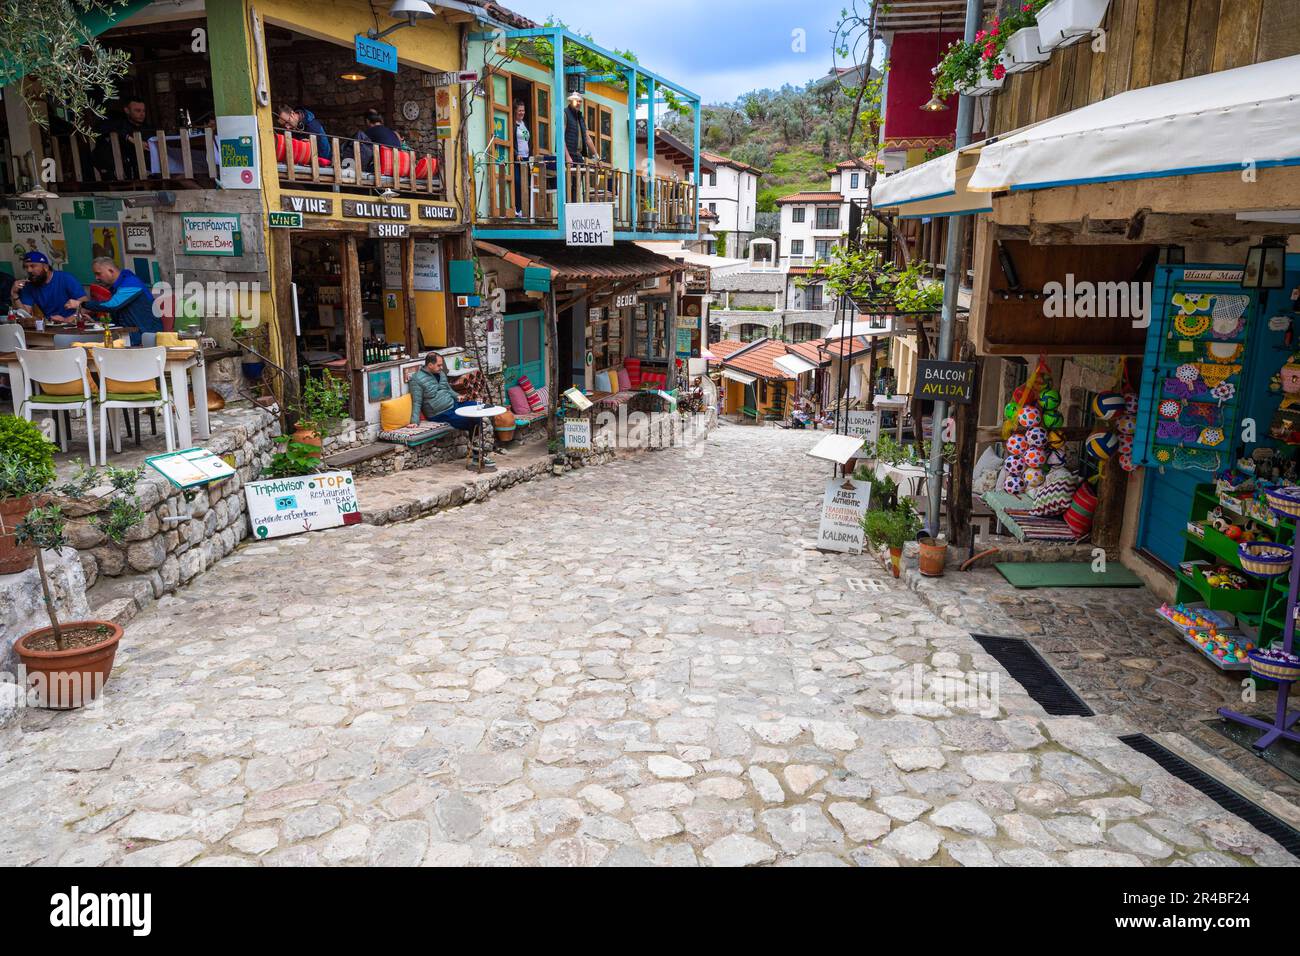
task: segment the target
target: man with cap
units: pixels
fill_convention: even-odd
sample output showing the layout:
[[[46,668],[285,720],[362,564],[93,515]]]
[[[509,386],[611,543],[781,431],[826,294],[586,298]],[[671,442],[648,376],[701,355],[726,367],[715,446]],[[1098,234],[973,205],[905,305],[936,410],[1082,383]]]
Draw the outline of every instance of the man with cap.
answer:
[[[567,163],[578,165],[586,158],[598,155],[593,136],[586,123],[583,106],[583,96],[575,91],[568,94],[564,120],[564,132]]]
[[[75,316],[79,307],[87,298],[87,293],[79,281],[69,273],[54,270],[48,257],[40,251],[30,251],[23,256],[23,265],[27,278],[15,282],[10,293],[10,301],[13,306],[22,305],[38,307],[47,319],[67,319]]]
[[[131,344],[136,347],[142,344],[143,332],[155,333],[163,331],[162,319],[155,313],[153,295],[148,285],[130,270],[119,268],[113,259],[106,257],[98,257],[91,262],[96,281],[110,289],[110,297],[103,301],[88,301],[85,307],[88,311],[110,314],[117,325],[135,329],[131,334]]]

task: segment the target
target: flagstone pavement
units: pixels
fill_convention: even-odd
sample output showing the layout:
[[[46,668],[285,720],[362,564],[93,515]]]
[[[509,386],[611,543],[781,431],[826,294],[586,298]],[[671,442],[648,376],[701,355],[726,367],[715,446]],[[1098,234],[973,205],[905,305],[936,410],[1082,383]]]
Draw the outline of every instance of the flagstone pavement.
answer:
[[[171,865],[420,864],[516,865],[1292,865],[1281,847],[1120,743],[1124,717],[1050,718],[956,625],[939,620],[915,594],[886,577],[873,558],[812,551],[826,465],[805,456],[815,434],[723,425],[702,448],[664,450],[520,487],[485,502],[402,525],[354,527],[246,545],[214,570],[130,623],[103,706],[74,714],[28,710],[0,733],[0,864]]]

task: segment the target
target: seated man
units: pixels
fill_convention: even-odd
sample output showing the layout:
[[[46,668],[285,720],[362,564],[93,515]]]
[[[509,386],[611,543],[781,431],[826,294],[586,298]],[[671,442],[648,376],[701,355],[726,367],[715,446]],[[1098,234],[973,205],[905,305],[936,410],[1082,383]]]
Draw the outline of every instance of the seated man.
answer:
[[[143,333],[155,333],[163,331],[163,322],[154,310],[154,297],[149,287],[129,269],[120,269],[111,258],[99,257],[92,260],[92,269],[98,282],[108,287],[111,293],[110,298],[101,302],[88,300],[83,307],[88,311],[96,313],[109,313],[114,323],[120,326],[135,329],[130,334],[132,347],[141,345]]]
[[[432,351],[426,354],[424,366],[410,378],[408,385],[412,400],[411,424],[418,424],[422,412],[426,420],[444,423],[465,431],[472,431],[479,425],[479,419],[456,415],[456,409],[478,405],[473,401],[459,401],[446,376],[445,360],[440,354]]]
[[[75,317],[81,304],[86,300],[87,294],[79,281],[68,272],[54,270],[49,258],[39,251],[29,251],[23,257],[23,265],[27,278],[13,283],[10,293],[10,301],[13,306],[22,305],[39,308],[45,319],[55,320],[71,319]]]

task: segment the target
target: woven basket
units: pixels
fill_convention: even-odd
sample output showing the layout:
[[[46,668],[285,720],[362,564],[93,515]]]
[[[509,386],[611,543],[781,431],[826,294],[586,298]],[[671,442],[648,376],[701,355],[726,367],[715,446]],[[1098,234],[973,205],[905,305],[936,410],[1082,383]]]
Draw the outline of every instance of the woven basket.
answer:
[[[1300,487],[1293,486],[1266,490],[1268,505],[1274,510],[1290,517],[1300,517]]]
[[[1249,651],[1248,655],[1252,673],[1260,677],[1273,681],[1286,683],[1293,682],[1300,678],[1300,662],[1289,664],[1263,659],[1258,656],[1259,651]]]
[[[1292,548],[1267,542],[1246,542],[1239,545],[1238,556],[1243,570],[1257,577],[1276,577],[1288,573],[1292,559]]]

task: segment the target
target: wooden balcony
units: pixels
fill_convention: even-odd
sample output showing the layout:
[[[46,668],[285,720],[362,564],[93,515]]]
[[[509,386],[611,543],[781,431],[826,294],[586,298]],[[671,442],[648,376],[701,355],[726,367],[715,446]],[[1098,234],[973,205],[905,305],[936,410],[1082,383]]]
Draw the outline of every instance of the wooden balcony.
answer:
[[[332,136],[326,137],[330,145],[329,158],[320,156],[320,136],[276,128],[275,133],[277,171],[280,184],[297,188],[326,188],[336,191],[354,189],[368,193],[376,189],[390,189],[400,194],[410,194],[438,199],[445,199],[444,165],[441,151],[425,152],[381,146],[351,138]]]
[[[695,187],[689,183],[656,177],[654,202],[649,202],[649,177],[601,164],[566,167],[566,203],[613,203],[615,231],[655,233],[669,232],[695,234]],[[485,218],[488,228],[558,230],[557,175],[553,157],[510,163],[488,163],[478,169],[487,199]]]
[[[58,192],[76,193],[89,191],[176,188],[214,188],[220,176],[215,134],[211,128],[182,128],[169,131],[161,130],[124,136],[117,133],[103,134],[93,143],[78,134],[49,136],[49,157],[54,163],[54,189]],[[18,169],[15,180],[20,182],[31,171]]]

